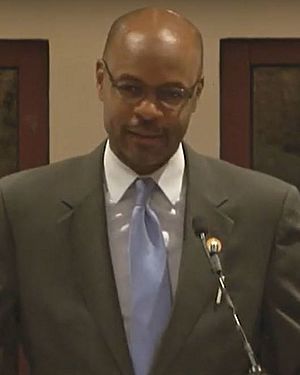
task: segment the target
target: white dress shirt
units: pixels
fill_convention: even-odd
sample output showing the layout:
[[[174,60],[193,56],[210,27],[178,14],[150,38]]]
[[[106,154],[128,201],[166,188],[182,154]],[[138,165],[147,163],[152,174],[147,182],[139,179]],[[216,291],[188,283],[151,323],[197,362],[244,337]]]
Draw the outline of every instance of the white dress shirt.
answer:
[[[130,317],[130,282],[128,242],[129,238],[129,224],[135,200],[135,192],[133,183],[138,176],[136,173],[119,160],[112,151],[108,141],[105,148],[104,159],[105,184],[104,188],[105,194],[108,235],[112,262],[120,306],[125,329],[127,335]],[[159,188],[155,189],[150,200],[150,204],[157,214],[161,225],[166,246],[172,291],[174,297],[177,285],[179,268],[182,251],[186,185],[184,177],[185,161],[181,143],[177,151],[164,166],[150,175],[156,182]]]

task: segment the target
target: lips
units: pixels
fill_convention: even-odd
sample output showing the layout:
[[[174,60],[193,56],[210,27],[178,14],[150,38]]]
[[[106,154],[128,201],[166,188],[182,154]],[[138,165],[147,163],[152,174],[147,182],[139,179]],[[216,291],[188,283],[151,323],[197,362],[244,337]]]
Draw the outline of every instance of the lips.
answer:
[[[134,136],[145,138],[158,138],[162,137],[162,133],[152,133],[136,131],[130,131],[128,132]]]
[[[152,133],[136,131],[129,131],[128,134],[132,141],[133,142],[138,145],[145,147],[150,146],[161,146],[163,143],[163,137],[162,133]]]

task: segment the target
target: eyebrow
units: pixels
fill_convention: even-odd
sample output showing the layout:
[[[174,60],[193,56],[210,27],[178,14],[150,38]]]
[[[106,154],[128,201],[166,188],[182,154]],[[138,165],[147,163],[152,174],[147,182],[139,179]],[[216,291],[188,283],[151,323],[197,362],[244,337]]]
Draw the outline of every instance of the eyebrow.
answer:
[[[142,80],[132,75],[125,73],[116,78],[116,80],[127,80],[134,81],[134,82],[146,85],[146,83]],[[171,86],[175,87],[186,88],[186,87],[182,82],[178,81],[172,81],[163,83],[162,84],[158,86]]]
[[[125,74],[122,74],[118,77],[115,79],[120,80],[129,80],[141,83],[143,82],[142,80],[132,75],[124,73]]]

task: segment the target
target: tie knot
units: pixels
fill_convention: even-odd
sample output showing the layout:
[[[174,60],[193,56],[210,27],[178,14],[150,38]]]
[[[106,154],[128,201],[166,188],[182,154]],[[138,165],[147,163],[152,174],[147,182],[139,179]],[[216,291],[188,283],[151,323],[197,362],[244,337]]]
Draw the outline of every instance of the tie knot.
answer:
[[[145,206],[150,197],[155,185],[155,181],[151,178],[139,178],[135,181],[136,197],[135,205],[144,206]]]

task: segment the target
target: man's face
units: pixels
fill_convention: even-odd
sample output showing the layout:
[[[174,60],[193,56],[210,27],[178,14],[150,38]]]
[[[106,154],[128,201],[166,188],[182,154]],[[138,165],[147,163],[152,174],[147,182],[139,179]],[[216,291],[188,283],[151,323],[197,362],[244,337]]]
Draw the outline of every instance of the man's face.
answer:
[[[111,148],[121,161],[139,174],[149,174],[165,164],[176,151],[186,132],[191,115],[195,108],[197,96],[197,88],[199,94],[199,86],[195,84],[199,77],[197,64],[195,64],[195,54],[182,52],[178,45],[148,44],[137,42],[138,38],[133,36],[133,43],[128,36],[125,42],[115,43],[106,61],[107,65],[97,62],[97,77],[99,96],[104,106],[104,123],[109,139]],[[191,87],[191,97],[184,100],[179,100],[175,97]],[[169,98],[171,94],[175,99]]]

